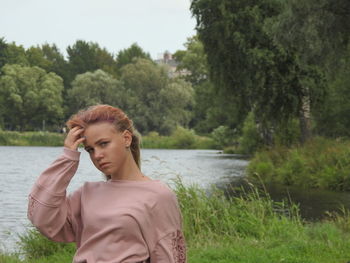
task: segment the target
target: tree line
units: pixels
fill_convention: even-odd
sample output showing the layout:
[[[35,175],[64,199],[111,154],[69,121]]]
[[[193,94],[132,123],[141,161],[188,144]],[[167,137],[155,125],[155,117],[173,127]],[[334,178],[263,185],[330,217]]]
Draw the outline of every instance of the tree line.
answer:
[[[260,144],[306,142],[313,134],[331,137],[348,137],[350,133],[350,76],[349,71],[350,48],[349,44],[350,28],[350,2],[346,0],[304,0],[192,0],[191,11],[197,22],[197,35],[188,38],[183,50],[178,50],[173,56],[179,62],[178,70],[186,70],[191,73],[175,78],[170,78],[166,68],[155,63],[147,52],[136,44],[113,55],[109,51],[95,43],[79,40],[73,45],[67,47],[67,59],[63,56],[55,45],[46,44],[26,49],[13,43],[7,43],[4,38],[0,39],[0,128],[12,130],[41,130],[44,120],[47,129],[57,129],[73,113],[79,109],[97,103],[106,103],[120,107],[133,119],[138,130],[143,134],[153,131],[166,135],[171,133],[178,125],[193,129],[200,134],[212,134],[223,146],[239,142],[253,148]]]
[[[0,41],[0,128],[8,130],[49,130],[56,131],[62,128],[66,119],[72,114],[85,107],[99,103],[109,104],[122,108],[134,121],[139,132],[144,133],[155,131],[165,135],[172,133],[177,126],[188,127],[192,117],[193,97],[194,92],[190,83],[180,78],[170,78],[166,67],[157,64],[136,43],[114,55],[95,43],[79,40],[73,45],[67,47],[67,60],[55,45],[46,44],[26,49],[14,43],[7,43],[3,37]]]

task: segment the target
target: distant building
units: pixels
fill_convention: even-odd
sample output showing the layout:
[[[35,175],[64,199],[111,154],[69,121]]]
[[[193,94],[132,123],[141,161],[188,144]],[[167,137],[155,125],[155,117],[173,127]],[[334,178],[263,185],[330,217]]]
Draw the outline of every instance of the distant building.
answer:
[[[174,59],[173,59],[172,55],[169,51],[165,51],[155,62],[160,65],[162,65],[168,68],[168,75],[170,78],[174,78],[176,77],[190,75],[191,73],[187,70],[177,70],[177,66],[180,64]]]

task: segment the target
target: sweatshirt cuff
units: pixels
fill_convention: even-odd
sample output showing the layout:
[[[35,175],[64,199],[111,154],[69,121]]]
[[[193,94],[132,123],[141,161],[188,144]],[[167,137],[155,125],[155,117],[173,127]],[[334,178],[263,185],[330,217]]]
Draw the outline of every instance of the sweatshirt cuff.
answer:
[[[69,159],[76,161],[79,161],[80,155],[81,153],[80,152],[76,150],[72,150],[68,148],[64,147],[63,151],[63,155]]]

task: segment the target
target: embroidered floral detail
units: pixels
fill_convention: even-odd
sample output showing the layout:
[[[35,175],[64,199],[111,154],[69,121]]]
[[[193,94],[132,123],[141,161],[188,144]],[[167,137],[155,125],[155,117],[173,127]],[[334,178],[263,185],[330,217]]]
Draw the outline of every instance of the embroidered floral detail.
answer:
[[[29,217],[32,217],[33,215],[33,210],[34,210],[36,205],[36,201],[33,197],[29,196],[29,199],[28,212]]]
[[[185,263],[186,261],[186,251],[185,240],[183,235],[181,231],[178,230],[176,233],[176,236],[174,237],[172,241],[173,253],[175,261],[175,263]]]

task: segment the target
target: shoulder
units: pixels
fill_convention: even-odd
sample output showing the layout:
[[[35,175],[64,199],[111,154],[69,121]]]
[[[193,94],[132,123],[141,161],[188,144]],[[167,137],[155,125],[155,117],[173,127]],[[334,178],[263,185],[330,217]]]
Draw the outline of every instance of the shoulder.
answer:
[[[172,220],[176,219],[176,222],[179,218],[180,212],[177,198],[175,194],[169,186],[168,186],[164,183],[159,181],[156,185],[157,190],[155,195],[156,199],[155,205],[153,211],[155,216],[159,217],[157,218],[162,218],[166,221],[168,221],[170,217]]]
[[[156,198],[157,204],[161,205],[164,204],[169,204],[170,202],[177,203],[177,199],[175,194],[171,188],[167,185],[161,181],[153,181],[152,184],[151,188],[155,198]]]

